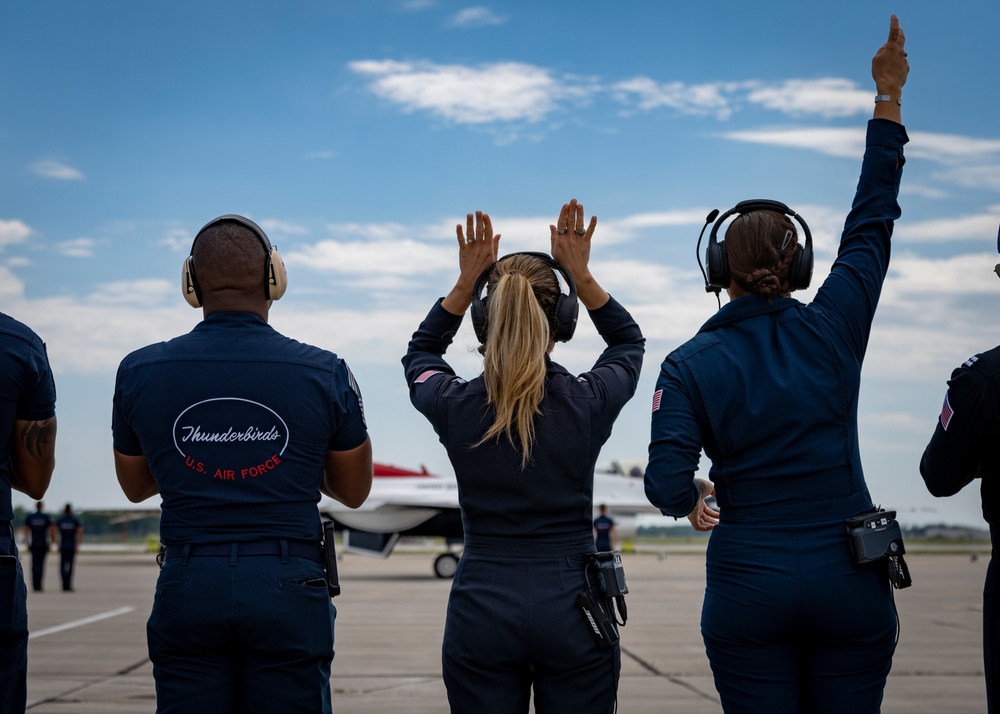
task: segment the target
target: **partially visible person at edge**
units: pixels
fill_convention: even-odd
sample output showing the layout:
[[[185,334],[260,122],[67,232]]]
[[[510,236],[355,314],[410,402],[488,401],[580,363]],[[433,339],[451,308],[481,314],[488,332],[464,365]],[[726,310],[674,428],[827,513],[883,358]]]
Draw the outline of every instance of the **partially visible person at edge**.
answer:
[[[31,555],[33,592],[41,592],[44,588],[45,560],[48,554],[53,536],[53,522],[51,518],[45,511],[43,501],[37,501],[35,505],[36,510],[25,518],[24,527]]]
[[[24,712],[26,708],[26,689],[28,634],[27,593],[14,535],[13,522],[12,489],[22,492],[35,500],[41,500],[49,486],[55,463],[56,418],[55,413],[56,394],[53,377],[43,342],[30,328],[0,312],[0,454],[0,712]]]
[[[618,548],[617,527],[615,521],[608,514],[608,507],[604,504],[599,505],[599,515],[593,520],[593,525],[596,549],[600,552],[605,552],[614,550]]]
[[[892,15],[888,40],[871,61],[877,97],[857,190],[832,270],[810,305],[790,297],[789,267],[800,248],[794,222],[778,211],[749,211],[731,222],[723,244],[729,267],[728,303],[663,362],[654,395],[649,458],[645,479],[647,497],[666,515],[687,516],[697,531],[713,531],[707,551],[707,582],[701,621],[702,634],[725,712],[871,713],[879,710],[895,646],[897,624],[885,562],[854,564],[844,521],[875,509],[864,479],[858,445],[857,412],[861,365],[888,263],[893,222],[901,215],[897,200],[906,136],[900,117],[900,95],[908,74],[903,32]],[[702,448],[711,461],[711,482],[694,477]],[[719,511],[704,501],[717,493]]]
[[[287,282],[281,258],[259,226],[240,216],[226,214],[199,230],[183,268],[182,289],[190,305],[202,308],[203,319],[190,333],[132,352],[119,366],[113,402],[114,459],[119,482],[129,501],[138,502],[158,494],[162,499],[160,535],[165,551],[146,632],[155,683],[158,712],[332,712],[330,683],[335,612],[326,587],[321,552],[322,527],[317,505],[322,492],[352,508],[363,504],[372,483],[372,455],[359,390],[345,362],[332,353],[285,337],[267,324],[271,302],[282,296]]]
[[[1000,521],[1000,345],[970,358],[952,373],[938,422],[920,461],[920,472],[929,491],[937,497],[951,496],[979,478],[983,514],[990,528],[992,551],[995,555]],[[995,561],[991,558],[985,582],[983,612],[983,645],[988,711],[992,714],[1000,711],[1000,588]],[[1000,264],[994,269],[1000,278]]]
[[[509,714],[527,712],[532,692],[535,712],[613,712],[620,667],[620,647],[599,647],[576,602],[586,584],[584,568],[587,555],[595,551],[592,528],[594,464],[620,410],[635,392],[645,341],[629,313],[603,290],[590,271],[589,258],[596,217],[586,226],[583,207],[574,200],[562,207],[557,226],[551,226],[551,256],[573,278],[579,298],[607,346],[591,370],[576,377],[549,358],[556,338],[568,339],[564,317],[569,294],[561,294],[556,267],[547,256],[514,253],[496,261],[499,240],[486,213],[468,214],[466,235],[457,226],[460,275],[450,293],[435,304],[412,338],[403,363],[413,405],[428,418],[446,448],[457,477],[466,542],[448,603],[443,646],[443,673],[452,713]],[[458,377],[443,357],[473,300],[474,287],[489,275],[477,334],[484,357],[483,375],[468,381]]]
[[[74,513],[71,504],[67,503],[64,508],[63,515],[55,521],[55,528],[59,535],[60,557],[60,567],[62,591],[73,591],[73,578],[75,557],[83,536],[83,523]]]

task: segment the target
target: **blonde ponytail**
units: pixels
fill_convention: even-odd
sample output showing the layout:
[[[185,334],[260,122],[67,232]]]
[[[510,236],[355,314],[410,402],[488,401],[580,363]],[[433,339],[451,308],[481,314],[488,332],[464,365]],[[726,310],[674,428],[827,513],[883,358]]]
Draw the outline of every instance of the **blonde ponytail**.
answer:
[[[476,446],[504,435],[516,449],[520,448],[522,470],[528,465],[535,434],[535,418],[541,414],[540,405],[543,397],[546,370],[545,355],[553,345],[550,320],[540,301],[551,311],[559,292],[558,283],[551,269],[538,259],[528,256],[512,256],[497,264],[493,277],[499,276],[490,288],[487,308],[489,328],[484,349],[484,379],[487,389],[487,401],[494,409],[494,421]]]

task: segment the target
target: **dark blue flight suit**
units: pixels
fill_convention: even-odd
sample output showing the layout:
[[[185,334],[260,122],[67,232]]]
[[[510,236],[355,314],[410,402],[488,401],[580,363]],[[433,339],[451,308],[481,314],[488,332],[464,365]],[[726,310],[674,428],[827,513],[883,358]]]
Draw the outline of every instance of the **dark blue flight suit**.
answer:
[[[702,633],[725,712],[792,712],[865,714],[878,711],[893,652],[896,621],[884,562],[860,566],[853,563],[844,520],[872,509],[858,448],[857,412],[861,366],[888,263],[893,222],[900,214],[897,198],[906,132],[900,124],[876,119],[868,124],[867,146],[853,208],[847,218],[837,259],[812,303],[750,295],[729,302],[699,330],[696,336],[666,357],[657,382],[645,483],[647,496],[665,515],[686,516],[698,502],[698,489],[693,480],[702,447],[709,458],[722,518],[709,542]]]
[[[25,517],[25,526],[29,528],[30,534],[30,541],[29,548],[31,553],[32,567],[32,582],[34,591],[42,591],[44,583],[44,564],[50,545],[50,536],[52,521],[49,515],[39,510]]]
[[[55,387],[44,345],[37,335],[26,326],[0,312],[0,712],[24,712],[26,705],[26,686],[28,627],[26,586],[14,538],[10,462],[10,437],[13,433],[15,420],[40,421],[52,418],[55,414]]]
[[[161,538],[167,549],[146,631],[160,712],[331,712],[330,683],[335,610],[328,595],[320,553],[321,521],[317,506],[327,453],[355,449],[368,439],[360,396],[346,364],[334,354],[284,337],[254,314],[222,311],[209,316],[186,335],[136,351],[124,359],[118,371],[114,402],[114,447],[125,455],[145,455],[162,497]]]
[[[939,422],[920,462],[920,472],[930,492],[939,497],[953,495],[973,480],[979,477],[984,518],[989,524],[994,556],[1000,525],[1000,346],[973,357],[952,373]],[[991,558],[985,582],[983,615],[984,659],[989,713],[1000,711],[1000,587],[995,559]]]
[[[532,688],[536,713],[613,711],[620,666],[620,647],[599,648],[575,603],[585,586],[584,556],[595,551],[591,527],[594,467],[601,448],[610,435],[615,418],[634,393],[641,368],[644,339],[628,312],[613,299],[589,315],[608,346],[591,371],[576,377],[546,357],[547,372],[530,464],[522,471],[520,453],[503,437],[474,448],[492,422],[492,410],[487,408],[485,383],[481,377],[468,382],[457,377],[442,357],[463,320],[436,304],[413,336],[403,362],[413,404],[428,418],[447,450],[457,478],[466,543],[449,598],[443,646],[443,673],[452,712],[478,714],[526,712]]]
[[[78,534],[82,527],[82,523],[76,515],[65,514],[56,520],[56,527],[60,535],[60,569],[63,591],[73,591],[72,582],[75,558],[77,550]]]

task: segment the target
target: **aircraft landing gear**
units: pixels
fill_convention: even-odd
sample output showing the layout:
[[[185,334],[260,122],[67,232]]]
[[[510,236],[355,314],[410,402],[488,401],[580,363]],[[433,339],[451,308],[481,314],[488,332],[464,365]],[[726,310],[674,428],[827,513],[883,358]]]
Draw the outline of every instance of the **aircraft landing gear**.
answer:
[[[459,560],[459,556],[449,552],[441,555],[436,558],[433,566],[435,575],[439,578],[446,579],[453,578],[457,569]]]

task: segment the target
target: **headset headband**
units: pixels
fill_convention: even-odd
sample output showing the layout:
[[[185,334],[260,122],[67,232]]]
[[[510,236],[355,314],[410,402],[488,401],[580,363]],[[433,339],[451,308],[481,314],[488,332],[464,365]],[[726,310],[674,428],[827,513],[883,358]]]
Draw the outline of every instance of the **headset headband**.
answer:
[[[579,309],[576,286],[573,277],[564,266],[545,253],[528,251],[507,254],[501,258],[493,265],[483,271],[477,279],[473,290],[471,310],[471,317],[476,336],[481,343],[485,343],[488,331],[488,313],[487,308],[488,296],[483,298],[482,294],[496,265],[501,262],[517,255],[531,256],[540,259],[554,271],[562,275],[566,283],[568,292],[559,294],[552,314],[548,316],[553,322],[553,337],[555,341],[566,342],[571,339],[575,331]]]

